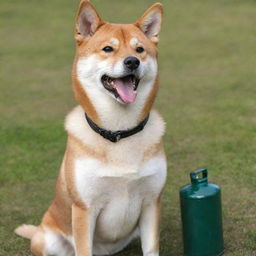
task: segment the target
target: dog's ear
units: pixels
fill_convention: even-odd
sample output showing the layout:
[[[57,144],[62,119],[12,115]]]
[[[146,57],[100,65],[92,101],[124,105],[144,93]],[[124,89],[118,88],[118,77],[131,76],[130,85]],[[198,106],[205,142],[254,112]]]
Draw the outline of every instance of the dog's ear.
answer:
[[[75,35],[75,39],[76,39],[78,43],[80,43],[85,39],[89,39],[96,31],[100,26],[104,24],[103,20],[101,19],[96,10],[91,3],[87,0],[82,0],[80,3],[77,14],[76,20]]]
[[[139,27],[150,40],[156,44],[158,43],[159,38],[159,34],[161,26],[163,13],[163,8],[161,3],[155,3],[147,10],[137,22],[135,22],[135,25]]]

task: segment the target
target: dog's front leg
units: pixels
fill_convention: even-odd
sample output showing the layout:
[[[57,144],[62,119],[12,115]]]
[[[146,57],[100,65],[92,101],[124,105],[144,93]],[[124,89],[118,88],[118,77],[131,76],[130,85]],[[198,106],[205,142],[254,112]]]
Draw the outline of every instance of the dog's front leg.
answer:
[[[151,203],[144,205],[142,211],[140,220],[139,224],[141,240],[142,248],[143,252],[143,256],[159,256],[159,230],[160,208],[160,196],[159,198],[155,200]]]
[[[74,204],[72,206],[72,230],[75,244],[75,248],[76,256],[92,256],[93,243],[93,239],[95,226],[95,219],[96,221],[95,215],[91,209],[88,209],[84,207],[80,207]]]

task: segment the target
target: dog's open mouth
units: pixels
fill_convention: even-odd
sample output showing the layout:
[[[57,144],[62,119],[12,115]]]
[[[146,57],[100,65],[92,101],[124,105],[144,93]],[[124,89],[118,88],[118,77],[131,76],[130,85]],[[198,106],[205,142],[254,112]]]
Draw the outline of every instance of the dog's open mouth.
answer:
[[[110,76],[104,75],[103,75],[101,79],[103,86],[109,91],[117,98],[119,98],[125,103],[131,103],[135,101],[137,95],[137,91],[136,90],[138,86],[140,80],[134,75],[130,75],[118,78],[108,77]]]

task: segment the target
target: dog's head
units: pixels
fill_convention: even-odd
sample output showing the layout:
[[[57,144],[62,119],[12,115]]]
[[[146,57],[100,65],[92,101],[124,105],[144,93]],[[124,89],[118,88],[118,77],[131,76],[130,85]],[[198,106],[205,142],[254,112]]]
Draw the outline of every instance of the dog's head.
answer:
[[[138,101],[138,97],[149,97],[156,94],[157,86],[157,46],[162,18],[162,5],[159,3],[152,5],[143,15],[140,19],[133,24],[111,24],[102,20],[95,9],[88,0],[82,0],[80,4],[76,20],[75,38],[77,42],[77,52],[74,64],[73,73],[73,77],[75,93],[78,100],[82,106],[90,104],[88,100],[93,101],[100,95],[105,94],[108,100],[114,101],[118,104],[128,105]]]

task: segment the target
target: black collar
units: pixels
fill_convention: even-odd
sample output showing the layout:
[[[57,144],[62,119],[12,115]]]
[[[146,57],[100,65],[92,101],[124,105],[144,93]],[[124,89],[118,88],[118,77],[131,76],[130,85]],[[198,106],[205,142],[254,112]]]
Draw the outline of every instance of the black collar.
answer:
[[[107,139],[114,143],[119,141],[120,139],[128,137],[137,133],[143,130],[149,118],[149,115],[141,122],[135,127],[131,129],[125,130],[112,131],[101,128],[96,124],[88,117],[86,113],[85,112],[85,116],[87,121],[89,125],[95,132],[99,134],[106,139]]]

